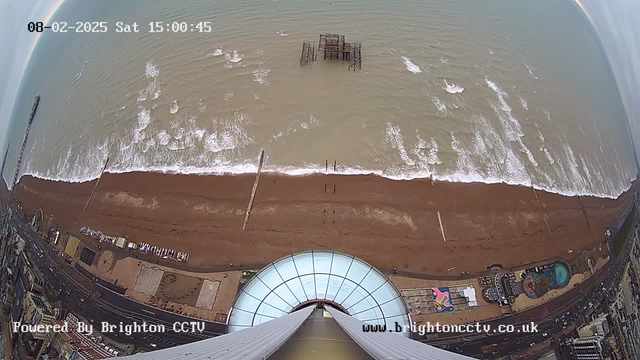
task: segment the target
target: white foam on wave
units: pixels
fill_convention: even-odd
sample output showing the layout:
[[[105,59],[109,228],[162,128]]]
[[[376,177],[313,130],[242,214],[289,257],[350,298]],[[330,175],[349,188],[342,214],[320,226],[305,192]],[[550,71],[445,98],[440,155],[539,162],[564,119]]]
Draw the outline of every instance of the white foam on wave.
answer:
[[[552,165],[556,162],[555,161],[546,147],[545,144],[545,139],[542,133],[538,129],[539,133],[539,139],[541,144],[539,148],[539,150],[543,152],[545,155],[550,164]]]
[[[547,109],[543,109],[543,112],[545,116],[548,121],[551,121],[551,117],[549,111]]]
[[[267,81],[266,77],[269,73],[271,70],[260,68],[253,71],[253,73],[254,81],[259,83],[260,84],[265,85],[269,84],[268,79]]]
[[[595,131],[598,137],[599,144],[599,148],[601,153],[604,154],[603,145],[603,144],[600,132],[596,124],[596,122],[594,118],[592,116],[592,123]]]
[[[445,89],[448,93],[452,94],[456,94],[461,93],[465,90],[464,88],[453,83],[449,84],[444,78],[444,82],[446,86]]]
[[[404,56],[402,56],[403,63],[404,63],[408,71],[409,71],[415,74],[421,73],[422,71],[419,66],[412,62],[413,61],[409,58]]]
[[[140,102],[138,103],[143,102],[149,98],[152,100],[154,100],[158,99],[161,93],[161,89],[157,82],[157,79],[154,78],[152,82],[143,90],[139,92],[139,95],[137,101]]]
[[[133,132],[133,142],[138,143],[146,138],[146,134],[144,131],[150,123],[151,121],[150,111],[146,109],[141,107],[138,114],[137,119],[138,123]]]
[[[492,101],[489,101],[490,105],[500,120],[506,135],[509,141],[516,142],[520,145],[521,151],[526,154],[529,161],[535,168],[538,164],[530,150],[525,146],[522,140],[524,133],[522,132],[520,123],[512,114],[512,109],[509,105],[506,100],[508,96],[506,92],[501,89],[496,83],[485,77],[486,84],[495,92],[498,97],[499,105]]]
[[[445,103],[441,101],[438,97],[434,95],[435,96],[431,96],[431,99],[433,103],[436,107],[439,112],[445,115],[448,115],[448,111]]]
[[[249,113],[237,112],[230,118],[220,119],[214,121],[215,129],[207,135],[203,136],[205,142],[204,146],[207,151],[215,153],[227,150],[232,150],[239,147],[243,147],[252,142],[252,141],[246,129],[247,125],[252,122],[252,117]]]
[[[178,112],[179,111],[179,107],[177,103],[177,100],[175,100],[171,103],[169,111],[171,113],[169,114],[174,114]]]
[[[309,117],[309,123],[312,125],[317,126],[321,125],[321,122],[317,118],[310,114]]]
[[[139,103],[143,102],[150,98],[154,100],[158,99],[161,93],[161,89],[158,83],[157,78],[159,71],[156,66],[152,64],[152,60],[146,63],[145,73],[145,77],[153,79],[145,89],[140,91],[137,100],[138,104]]]
[[[475,183],[519,185],[530,186],[538,190],[542,190],[569,196],[595,196],[605,198],[616,198],[625,191],[629,190],[631,183],[613,192],[566,189],[551,185],[541,185],[521,182],[517,180],[507,179],[503,177],[485,176],[478,174],[473,175],[456,172],[436,173],[422,170],[400,171],[374,170],[358,167],[351,167],[339,166],[336,172],[328,172],[343,175],[375,175],[395,180],[408,180],[428,178],[438,181],[469,183]],[[221,161],[213,161],[207,165],[189,165],[177,160],[165,165],[158,165],[140,164],[136,161],[128,165],[110,166],[105,172],[115,174],[137,172],[152,172],[174,174],[205,175],[226,175],[254,173],[257,171],[257,160],[250,159],[237,162]],[[93,159],[92,166],[80,167],[71,162],[70,156],[65,157],[66,161],[61,158],[61,163],[66,162],[67,166],[59,166],[56,172],[44,172],[35,170],[30,161],[25,164],[25,172],[21,175],[27,175],[47,180],[76,183],[94,180],[98,177],[107,155],[99,152],[93,152],[87,157]],[[266,173],[275,173],[292,176],[302,176],[315,174],[326,173],[324,164],[306,164],[302,166],[281,166],[265,164],[262,171]]]
[[[159,75],[159,71],[155,65],[154,66],[151,59],[150,61],[146,63],[146,67],[145,72],[146,77],[150,78],[154,78],[158,76]]]
[[[457,163],[457,173],[462,173],[468,176],[476,178],[481,178],[483,177],[469,153],[460,141],[455,135],[455,133],[451,130],[451,147],[458,156]]]
[[[223,55],[224,53],[222,49],[223,48],[220,48],[216,49],[212,52],[208,54],[207,55],[207,56],[211,56],[215,57]]]
[[[153,120],[149,110],[140,105],[136,125],[130,136],[107,138],[96,148],[83,149],[81,153],[74,155],[71,145],[55,166],[45,171],[36,171],[31,157],[26,160],[24,174],[51,180],[81,182],[96,179],[106,158],[109,154],[112,158],[107,173],[124,173],[136,171],[212,175],[252,173],[256,171],[256,163],[253,159],[241,160],[244,148],[254,142],[246,128],[251,122],[251,115],[237,111],[232,117],[212,119],[213,128],[205,129],[198,127],[194,117],[178,120],[171,124],[171,129],[161,129],[156,134],[150,133],[149,126]],[[455,134],[451,134],[451,147],[458,157],[455,168],[447,170],[440,167],[439,148],[435,139],[424,140],[417,133],[417,143],[411,147],[414,160],[407,151],[399,126],[388,122],[385,134],[385,143],[397,151],[404,164],[400,166],[391,166],[384,170],[372,170],[359,167],[340,167],[336,173],[347,175],[372,174],[396,180],[407,180],[419,178],[429,178],[442,181],[496,183],[531,186],[537,189],[568,195],[591,195],[614,198],[627,189],[623,181],[616,183],[611,181],[605,186],[589,185],[580,174],[579,170],[602,179],[603,168],[590,167],[580,154],[581,168],[573,152],[564,139],[566,162],[555,166],[557,174],[554,179],[544,172],[545,184],[533,184],[524,165],[509,145],[484,118],[474,115],[475,132],[471,143],[463,144]],[[306,175],[324,172],[324,164],[306,164],[295,166],[267,165],[262,170],[290,175]],[[313,115],[309,115],[309,120],[298,124],[299,128],[310,128],[321,123]],[[614,168],[625,173],[629,173],[619,158]],[[106,145],[118,142],[116,154]],[[274,140],[283,137],[281,132],[273,136]]]
[[[234,93],[232,92],[228,92],[223,95],[223,98],[225,101],[229,99],[234,96]]]
[[[571,181],[580,188],[582,189],[586,188],[587,185],[584,178],[582,176],[579,171],[579,168],[576,157],[571,147],[568,143],[565,137],[565,141],[562,143],[564,150],[567,162],[570,170],[569,175],[571,176],[570,181]]]
[[[523,62],[532,78],[537,80],[538,78],[535,74],[534,76],[533,70],[535,70],[536,69],[530,66],[523,60]]]
[[[225,58],[228,62],[235,63],[239,63],[243,58],[244,57],[240,54],[235,50],[234,50],[232,54],[227,52],[226,54],[225,52]]]
[[[522,107],[526,110],[528,110],[528,103],[525,99],[520,96],[519,97]]]
[[[167,132],[167,131],[163,129],[156,135],[159,144],[164,146],[169,144],[171,137]]]
[[[478,163],[483,165],[485,169],[477,171],[481,176],[475,177],[476,181],[483,181],[480,179],[486,179],[505,178],[509,181],[528,185],[531,183],[531,179],[522,161],[516,155],[510,145],[510,141],[504,141],[487,119],[479,115],[473,115],[472,119],[475,126],[474,149],[473,155]]]
[[[400,157],[406,165],[414,165],[415,163],[409,156],[404,146],[404,141],[399,126],[396,125],[390,122],[387,123],[385,138],[385,144],[386,144],[397,150]]]
[[[439,147],[437,143],[434,138],[431,138],[429,142],[425,140],[417,133],[416,135],[418,140],[414,147],[413,152],[418,158],[420,160],[420,164],[422,168],[427,169],[431,172],[433,172],[432,166],[442,164],[442,162],[439,158]]]
[[[581,153],[579,156],[582,167],[583,173],[584,171],[586,181],[588,181],[590,186],[593,186],[593,178],[590,170],[587,164]]]

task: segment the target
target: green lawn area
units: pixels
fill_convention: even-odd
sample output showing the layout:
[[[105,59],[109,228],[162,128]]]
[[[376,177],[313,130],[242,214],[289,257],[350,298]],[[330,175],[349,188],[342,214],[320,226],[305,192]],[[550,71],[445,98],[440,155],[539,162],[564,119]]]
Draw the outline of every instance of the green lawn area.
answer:
[[[636,213],[636,209],[635,206],[629,215],[618,234],[613,241],[613,245],[615,257],[618,257],[623,249],[627,238],[629,234],[634,228],[634,221]]]
[[[243,274],[242,279],[246,280],[247,282],[253,278],[256,275],[257,271],[249,270],[245,271],[243,271]]]

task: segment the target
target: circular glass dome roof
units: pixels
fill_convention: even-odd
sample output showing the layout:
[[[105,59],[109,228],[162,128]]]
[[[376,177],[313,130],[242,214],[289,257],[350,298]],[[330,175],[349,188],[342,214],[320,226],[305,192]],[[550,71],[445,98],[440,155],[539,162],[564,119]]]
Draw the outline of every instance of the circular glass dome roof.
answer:
[[[287,256],[265,267],[244,286],[230,312],[228,319],[228,331],[232,332],[260,324],[287,314],[309,303],[324,301],[366,323],[384,325],[394,329],[396,321],[401,326],[410,324],[410,319],[402,298],[391,282],[381,273],[371,265],[354,257],[339,253],[323,251],[312,251]],[[409,336],[409,332],[403,332],[404,336]]]

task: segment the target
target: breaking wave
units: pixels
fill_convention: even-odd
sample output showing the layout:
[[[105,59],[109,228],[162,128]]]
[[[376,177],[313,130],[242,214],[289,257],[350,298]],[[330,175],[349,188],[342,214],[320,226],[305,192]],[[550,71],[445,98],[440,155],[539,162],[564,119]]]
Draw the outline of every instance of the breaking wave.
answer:
[[[513,115],[507,92],[489,78],[485,78],[486,85],[496,94],[488,101],[499,121],[495,126],[480,114],[471,115],[469,131],[450,133],[450,141],[440,141],[440,145],[433,136],[422,137],[418,130],[413,136],[404,136],[399,125],[389,121],[380,136],[385,148],[384,154],[375,159],[384,170],[352,166],[339,166],[334,173],[348,175],[372,174],[396,180],[430,178],[435,180],[467,183],[474,182],[522,185],[566,195],[591,195],[614,198],[631,186],[624,181],[607,177],[607,173],[613,170],[630,180],[632,175],[619,159],[611,165],[575,150],[564,137],[559,137],[560,145],[552,147],[555,151],[551,152],[544,136],[539,132],[538,139],[529,139],[541,163],[555,165],[548,173],[538,167],[538,162],[523,142],[524,135],[519,120]],[[173,116],[171,125],[163,129],[158,128],[160,121],[154,123],[155,107],[147,106],[145,101],[157,99],[160,93],[158,68],[150,61],[145,66],[145,78],[150,82],[138,97],[138,114],[132,117],[128,134],[115,133],[99,140],[96,147],[91,149],[63,148],[59,159],[45,170],[39,170],[32,157],[26,157],[23,175],[29,175],[45,179],[72,182],[83,182],[97,178],[107,157],[111,159],[106,171],[110,173],[149,172],[211,175],[254,173],[258,169],[254,150],[269,143],[284,143],[288,134],[311,131],[322,124],[312,115],[304,122],[297,120],[287,129],[276,130],[264,144],[256,143],[249,129],[253,121],[251,114],[239,110],[213,119],[205,126],[196,124],[196,118],[185,113]],[[268,159],[263,171],[296,176],[326,172],[324,164],[307,164],[288,166],[273,163]],[[261,68],[253,71],[254,81],[266,85],[268,70]],[[439,113],[448,114],[447,106],[437,96],[430,96]],[[403,57],[407,69],[414,74],[423,71],[408,58]],[[464,89],[444,80],[449,93],[461,93]],[[240,53],[225,53],[228,62],[242,60]],[[170,114],[178,114],[179,107],[176,100],[169,104]],[[234,95],[230,91],[224,94],[225,101]],[[526,100],[519,98],[523,108],[527,107]],[[550,115],[545,110],[545,116],[550,119]]]
[[[409,71],[415,74],[421,73],[422,71],[419,66],[412,62],[410,58],[403,56],[402,55],[402,59],[408,71]]]
[[[265,85],[269,83],[266,77],[269,73],[271,70],[260,68],[253,71],[253,73],[254,81],[259,83]]]
[[[446,86],[445,90],[449,93],[452,94],[462,93],[464,90],[464,88],[455,84],[451,83],[450,85],[444,78],[444,82]]]
[[[211,56],[215,57],[218,56],[223,55],[223,50],[221,48],[217,48],[219,49],[215,49],[212,53],[207,54],[207,56]]]
[[[146,68],[145,73],[146,77],[156,78],[159,74],[159,71],[155,65],[153,65],[152,61],[150,61],[146,63]]]
[[[236,51],[234,49],[233,54],[227,53],[225,53],[225,59],[229,62],[233,63],[237,63],[241,61],[243,58],[243,56]]]
[[[178,112],[179,108],[177,101],[174,100],[171,104],[170,107],[170,111],[169,109],[170,114],[174,114]]]
[[[433,103],[436,107],[439,112],[445,115],[448,115],[448,110],[445,103],[440,100],[437,96],[432,96],[431,99]]]

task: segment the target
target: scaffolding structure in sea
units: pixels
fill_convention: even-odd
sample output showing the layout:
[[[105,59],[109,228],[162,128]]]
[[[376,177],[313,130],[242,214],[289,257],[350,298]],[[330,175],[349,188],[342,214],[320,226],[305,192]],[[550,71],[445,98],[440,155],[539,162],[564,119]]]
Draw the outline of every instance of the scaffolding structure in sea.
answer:
[[[317,52],[314,44],[309,41],[304,41],[303,43],[300,61],[300,66],[303,67],[309,64],[317,61],[318,56],[321,56],[323,60],[337,60],[349,62],[349,70],[361,69],[361,43],[349,43],[345,41],[345,36],[338,34],[320,34]]]

